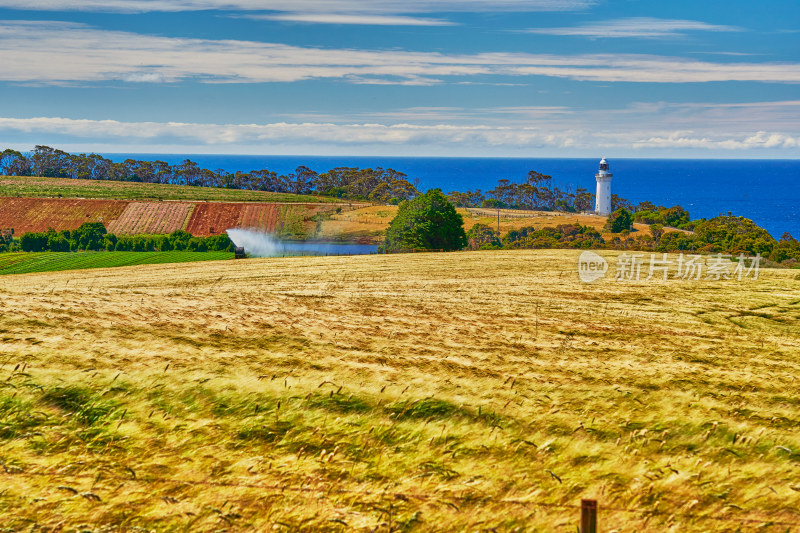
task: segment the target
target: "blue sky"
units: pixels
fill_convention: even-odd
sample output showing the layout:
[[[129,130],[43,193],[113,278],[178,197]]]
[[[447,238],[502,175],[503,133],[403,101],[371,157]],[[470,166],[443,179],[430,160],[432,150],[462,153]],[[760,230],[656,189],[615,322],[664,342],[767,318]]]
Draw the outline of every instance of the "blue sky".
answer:
[[[800,4],[797,0],[721,0],[656,2],[645,0],[245,0],[0,0],[0,146],[28,150],[42,143],[72,151],[261,154],[582,157],[797,158],[800,152]]]

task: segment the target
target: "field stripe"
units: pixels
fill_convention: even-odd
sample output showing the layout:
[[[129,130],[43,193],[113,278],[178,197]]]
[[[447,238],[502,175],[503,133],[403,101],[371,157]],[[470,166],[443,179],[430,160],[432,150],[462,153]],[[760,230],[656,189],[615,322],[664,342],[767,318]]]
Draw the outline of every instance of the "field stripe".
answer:
[[[28,253],[0,254],[0,275],[19,274],[71,270],[76,270],[154,264],[176,263],[223,260],[232,259],[234,254],[227,252],[193,252],[171,251],[169,252],[58,252]]]

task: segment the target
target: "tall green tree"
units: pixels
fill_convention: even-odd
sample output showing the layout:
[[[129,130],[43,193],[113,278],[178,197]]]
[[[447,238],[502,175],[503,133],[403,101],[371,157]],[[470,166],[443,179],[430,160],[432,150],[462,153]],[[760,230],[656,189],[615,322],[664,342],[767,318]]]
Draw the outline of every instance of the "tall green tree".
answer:
[[[440,189],[433,189],[414,199],[401,203],[398,212],[386,232],[386,238],[384,244],[384,251],[400,251],[410,249],[443,250],[448,251],[464,249],[467,245],[467,239],[463,227],[463,219],[456,211],[454,206],[450,203]]]

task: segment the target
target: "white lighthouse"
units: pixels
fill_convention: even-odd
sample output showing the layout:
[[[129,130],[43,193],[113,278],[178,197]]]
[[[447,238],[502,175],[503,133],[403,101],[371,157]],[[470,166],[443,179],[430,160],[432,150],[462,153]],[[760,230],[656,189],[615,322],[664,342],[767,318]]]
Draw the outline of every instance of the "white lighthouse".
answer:
[[[598,173],[596,175],[597,188],[596,189],[596,206],[595,210],[598,215],[606,216],[611,213],[611,182],[613,175],[609,170],[609,165],[604,157],[600,162]]]

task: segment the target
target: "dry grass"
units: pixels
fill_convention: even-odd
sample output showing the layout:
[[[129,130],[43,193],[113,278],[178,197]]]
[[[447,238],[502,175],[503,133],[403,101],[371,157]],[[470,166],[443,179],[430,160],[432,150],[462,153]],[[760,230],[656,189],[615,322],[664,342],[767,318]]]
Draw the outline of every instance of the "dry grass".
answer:
[[[396,214],[398,206],[371,206],[356,209],[332,216],[330,220],[325,220],[315,238],[321,240],[338,240],[350,242],[364,242],[379,243],[383,241],[385,231]],[[608,218],[595,215],[558,212],[515,210],[500,209],[499,227],[501,235],[505,235],[508,231],[530,226],[540,229],[546,227],[555,227],[562,224],[579,224],[592,227],[601,232],[606,240],[615,235],[602,230]],[[496,230],[498,226],[498,210],[488,209],[470,209],[458,208],[464,220],[464,229],[468,230],[477,223],[485,224]],[[649,225],[636,223],[634,235],[651,235]],[[667,227],[666,231],[682,231]]]
[[[760,281],[683,281],[580,284],[576,275],[577,251],[542,251],[268,259],[3,277],[0,281],[0,512],[5,531],[34,531],[467,530],[575,531],[578,510],[532,504],[576,505],[583,496],[600,499],[602,531],[788,531],[769,521],[800,522],[800,402],[799,398],[800,284],[789,270],[762,270]],[[608,507],[639,510],[627,514]]]
[[[386,230],[397,212],[397,206],[375,206],[359,207],[355,205],[356,209],[346,210],[338,214],[331,215],[330,219],[322,222],[320,229],[314,237],[319,240],[371,243],[382,243]]]
[[[499,212],[500,232],[501,236],[513,229],[518,229],[528,226],[532,226],[538,229],[549,227],[556,227],[563,224],[579,224],[594,228],[602,234],[604,239],[610,239],[614,234],[603,231],[608,217],[591,214],[543,211],[471,208],[458,210],[464,218],[464,226],[466,230],[478,223],[486,224],[497,231],[498,225],[498,210]],[[637,231],[633,235],[652,235],[648,224],[635,223],[633,228]],[[682,231],[672,228],[665,228],[665,231]]]

